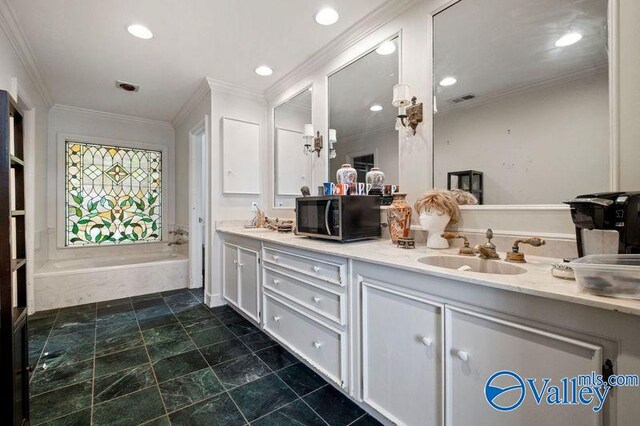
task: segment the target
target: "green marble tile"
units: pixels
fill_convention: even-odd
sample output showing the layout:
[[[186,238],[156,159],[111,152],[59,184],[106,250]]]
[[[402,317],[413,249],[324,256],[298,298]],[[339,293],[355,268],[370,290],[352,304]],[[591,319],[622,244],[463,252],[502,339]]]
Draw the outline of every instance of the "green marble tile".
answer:
[[[326,426],[326,423],[317,415],[302,401],[298,399],[283,407],[252,422],[252,425],[259,426]]]
[[[294,364],[299,362],[297,358],[290,353],[281,346],[277,345],[269,348],[258,351],[256,354],[260,359],[268,365],[272,370],[276,371]]]
[[[226,327],[222,326],[193,332],[191,334],[191,339],[195,342],[198,347],[202,347],[221,342],[227,340],[232,339],[235,337]]]
[[[93,379],[93,359],[88,360],[53,368],[49,368],[37,367],[34,372],[30,387],[30,394],[33,396],[63,387]]]
[[[192,297],[190,299],[186,299],[178,301],[171,302],[170,305],[171,309],[176,315],[190,310],[198,307],[203,305],[196,299]]]
[[[174,315],[169,306],[163,303],[158,305],[142,308],[140,309],[136,309],[135,313],[138,320],[152,317],[170,315]]]
[[[331,426],[344,426],[348,425],[366,413],[342,393],[329,384],[309,394],[303,398],[306,403]]]
[[[235,359],[212,367],[214,371],[226,389],[230,389],[258,379],[271,373],[271,371],[257,356],[250,354]]]
[[[31,423],[35,425],[87,408],[91,405],[92,384],[91,380],[51,391],[30,398],[30,409]]]
[[[184,323],[183,324],[184,329],[189,333],[194,333],[192,332],[200,331],[211,328],[218,327],[222,326],[222,323],[214,317],[210,317],[210,318],[196,322]]]
[[[177,318],[173,315],[163,315],[163,316],[144,318],[137,320],[141,330],[151,329],[152,328],[164,326],[172,324],[178,324]]]
[[[194,350],[169,357],[157,361],[153,363],[153,366],[158,382],[164,382],[208,367],[207,363],[198,350]]]
[[[48,368],[53,368],[70,364],[93,358],[94,351],[95,335],[93,331],[89,333],[72,333],[53,336],[48,339],[39,362],[39,367],[43,367],[46,364]]]
[[[140,424],[157,418],[163,416],[165,412],[157,386],[155,386],[115,399],[94,406],[93,417],[94,426],[106,425],[113,426],[128,426]]]
[[[28,320],[33,320],[45,318],[53,318],[55,321],[55,317],[58,315],[59,309],[55,309],[39,311],[38,311],[28,317],[30,319]]]
[[[210,365],[213,366],[251,353],[249,349],[241,341],[235,338],[205,347],[200,349],[202,354]]]
[[[231,309],[218,313],[214,313],[217,319],[219,319],[224,325],[246,321],[246,319],[242,316],[232,309]]]
[[[256,351],[277,345],[277,343],[264,333],[258,332],[247,335],[239,337],[240,340],[253,351]]]
[[[160,384],[160,392],[168,412],[172,412],[225,391],[224,388],[209,367],[172,380]]]
[[[245,319],[244,321],[227,324],[227,326],[232,333],[238,337],[247,335],[258,332],[259,330],[255,325]]]
[[[98,377],[109,374],[129,368],[148,363],[149,359],[146,351],[144,347],[139,347],[120,352],[119,352],[96,358],[95,363],[95,376]]]
[[[304,396],[314,391],[327,384],[325,380],[304,364],[299,363],[280,370],[276,374],[290,387],[300,396]]]
[[[160,292],[161,296],[165,298],[168,297],[179,295],[186,295],[190,293],[188,288],[178,288],[180,289],[176,289],[164,291]]]
[[[175,314],[179,321],[183,323],[188,323],[200,321],[207,319],[214,318],[213,314],[203,305],[198,302],[198,305],[186,310],[179,312]]]
[[[382,426],[383,424],[371,416],[367,414],[350,424],[352,425],[349,426]]]
[[[90,425],[91,421],[91,408],[87,408],[80,411],[75,412],[53,420],[48,421],[42,425],[46,426],[86,426]]]
[[[131,303],[131,299],[127,297],[125,298],[124,298],[112,300],[100,302],[97,303],[97,308],[98,312],[102,309],[108,308],[116,306],[129,305],[130,307]]]
[[[72,333],[95,333],[95,321],[87,323],[80,323],[71,321],[58,324],[54,325],[51,331],[50,336],[55,336],[67,334]]]
[[[298,398],[296,394],[275,374],[271,374],[231,390],[229,393],[238,406],[240,410],[249,422],[265,415],[289,403]]]
[[[142,295],[134,296],[130,298],[131,302],[133,303],[145,300],[156,299],[161,299],[161,293],[157,292],[155,293],[151,293]]]
[[[133,307],[130,302],[126,304],[118,304],[101,307],[98,308],[97,313],[97,319],[103,319],[118,318],[125,314],[134,313]]]
[[[187,340],[162,342],[146,346],[147,349],[152,362],[155,362],[159,360],[195,349],[196,347],[190,339]]]
[[[158,418],[157,418],[148,422],[142,423],[142,425],[147,426],[170,426],[170,424],[168,416],[163,416]]]
[[[229,307],[231,306],[227,304],[219,306],[209,308],[212,313],[217,316],[223,314],[227,312],[233,311],[233,308]]]
[[[206,426],[219,425],[232,426],[241,425],[245,425],[246,423],[242,415],[227,393],[223,393],[168,415],[172,425]]]
[[[141,390],[156,384],[156,381],[152,370],[150,364],[144,364],[133,368],[100,377],[95,380],[94,395],[94,404],[100,403]]]
[[[129,349],[143,345],[142,335],[139,331],[135,331],[131,333],[112,336],[96,340],[95,356],[97,357]]]
[[[142,333],[146,344],[149,345],[164,342],[189,340],[189,337],[181,325],[176,323],[165,326],[157,327],[145,330]]]

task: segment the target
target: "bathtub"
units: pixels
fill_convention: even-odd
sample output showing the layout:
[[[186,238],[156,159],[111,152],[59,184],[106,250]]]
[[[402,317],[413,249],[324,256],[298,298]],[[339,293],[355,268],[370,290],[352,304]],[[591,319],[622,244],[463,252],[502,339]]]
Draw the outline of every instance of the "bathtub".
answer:
[[[36,311],[77,305],[182,288],[188,287],[188,257],[173,253],[143,253],[134,255],[95,257],[83,259],[52,260],[44,264],[35,271],[34,299]]]

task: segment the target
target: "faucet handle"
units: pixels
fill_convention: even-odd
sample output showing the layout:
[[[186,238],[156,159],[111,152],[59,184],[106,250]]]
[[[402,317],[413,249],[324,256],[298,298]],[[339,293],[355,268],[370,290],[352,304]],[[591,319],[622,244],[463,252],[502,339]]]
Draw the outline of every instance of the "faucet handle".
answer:
[[[441,234],[441,237],[448,240],[455,239],[462,239],[464,246],[460,248],[458,255],[471,256],[475,256],[475,251],[470,247],[469,242],[466,236],[453,232],[445,232]]]
[[[518,263],[524,263],[526,262],[524,253],[519,253],[519,244],[528,244],[535,247],[539,247],[545,245],[547,241],[542,238],[538,237],[531,237],[529,238],[519,239],[514,242],[511,252],[507,253],[506,261]]]
[[[488,228],[485,234],[485,235],[488,241],[484,244],[485,247],[496,250],[496,248],[495,244],[492,243],[491,240],[494,236],[492,229]]]

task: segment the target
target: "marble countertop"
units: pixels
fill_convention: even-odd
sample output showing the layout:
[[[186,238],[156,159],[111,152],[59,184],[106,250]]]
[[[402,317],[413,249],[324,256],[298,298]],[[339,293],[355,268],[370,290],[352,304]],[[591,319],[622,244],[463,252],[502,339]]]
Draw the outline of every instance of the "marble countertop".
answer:
[[[516,264],[528,271],[518,275],[500,275],[450,269],[427,265],[417,260],[426,256],[457,255],[458,249],[434,250],[420,244],[413,250],[399,249],[388,240],[373,240],[341,244],[337,242],[313,239],[288,233],[284,234],[269,230],[222,225],[217,228],[219,232],[286,246],[378,264],[479,285],[595,307],[640,316],[640,300],[621,299],[597,296],[579,291],[576,281],[557,278],[551,275],[551,264],[561,260],[527,255],[527,264]],[[507,263],[503,260],[490,260],[486,262],[496,262]],[[505,253],[500,253],[501,259],[505,259]]]

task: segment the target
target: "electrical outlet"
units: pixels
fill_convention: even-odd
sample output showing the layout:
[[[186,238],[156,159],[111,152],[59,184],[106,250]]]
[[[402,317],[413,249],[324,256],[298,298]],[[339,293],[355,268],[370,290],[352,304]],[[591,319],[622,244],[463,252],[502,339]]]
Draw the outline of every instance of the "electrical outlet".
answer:
[[[251,207],[251,211],[253,212],[257,212],[258,210],[258,206],[257,202],[252,202]]]

